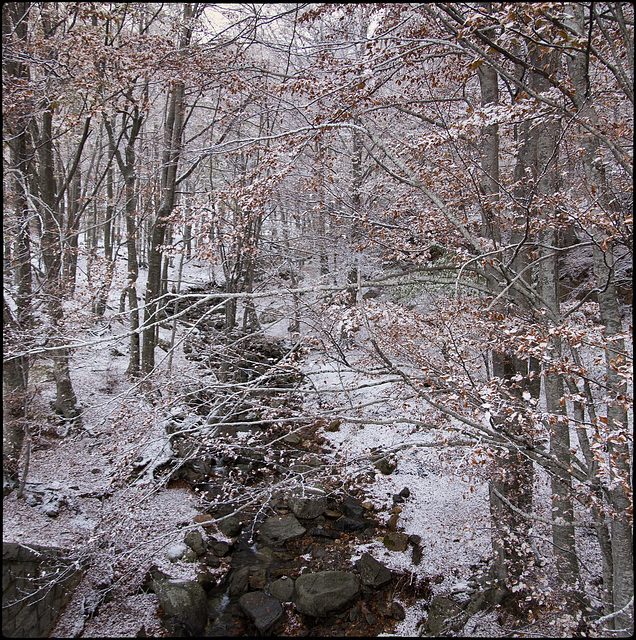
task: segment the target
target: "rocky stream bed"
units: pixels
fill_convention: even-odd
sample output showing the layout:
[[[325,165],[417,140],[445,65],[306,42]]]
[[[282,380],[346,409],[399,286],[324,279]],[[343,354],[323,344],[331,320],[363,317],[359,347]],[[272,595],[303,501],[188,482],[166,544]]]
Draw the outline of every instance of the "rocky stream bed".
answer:
[[[295,364],[295,345],[239,331],[226,332],[216,312],[199,320],[182,347],[185,357],[201,370],[199,381],[179,390],[179,400],[162,419],[154,445],[141,445],[137,457],[127,462],[120,488],[138,485],[161,491],[180,490],[195,496],[200,512],[172,530],[171,543],[154,556],[137,595],[156,594],[163,631],[170,637],[205,637],[265,635],[316,636],[374,636],[393,632],[413,603],[424,603],[427,613],[417,630],[428,636],[460,630],[474,613],[493,600],[475,579],[465,591],[451,598],[434,594],[434,587],[447,577],[415,571],[422,559],[422,541],[417,532],[404,530],[399,515],[411,497],[408,485],[393,495],[388,520],[367,497],[364,489],[378,474],[395,474],[397,461],[380,450],[371,451],[365,473],[350,478],[341,468],[338,454],[321,433],[339,430],[340,424],[304,414],[299,388],[303,375]],[[74,503],[64,486],[56,482],[25,486],[26,501],[53,519]],[[94,605],[81,604],[82,620],[97,616],[110,602],[112,576],[95,590]],[[408,569],[391,570],[366,550],[379,544],[390,554],[401,554]],[[116,489],[114,485],[97,496],[104,505]],[[150,634],[142,623],[136,637],[157,636],[156,626]],[[211,373],[225,392],[204,382]]]

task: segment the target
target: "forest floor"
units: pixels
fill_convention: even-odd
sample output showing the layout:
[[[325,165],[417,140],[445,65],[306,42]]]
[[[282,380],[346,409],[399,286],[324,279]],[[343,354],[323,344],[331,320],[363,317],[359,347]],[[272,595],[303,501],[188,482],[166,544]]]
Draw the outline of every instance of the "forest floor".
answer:
[[[83,410],[82,426],[64,433],[47,406],[55,389],[44,365],[31,373],[38,392],[34,400],[38,415],[31,433],[32,444],[26,488],[22,499],[14,491],[3,500],[3,540],[87,550],[92,566],[61,617],[51,637],[134,637],[143,628],[148,636],[165,636],[157,610],[157,596],[140,590],[151,563],[175,578],[195,579],[193,563],[167,561],[164,550],[184,537],[182,531],[205,506],[200,495],[185,486],[163,486],[134,474],[134,461],[160,438],[161,411],[126,374],[125,345],[102,340],[126,332],[124,323],[102,321],[78,328],[78,335],[91,344],[74,352],[72,374],[76,393]],[[330,446],[329,458],[343,480],[357,485],[374,507],[375,518],[386,523],[391,515],[392,497],[406,487],[410,493],[399,514],[398,529],[421,537],[422,560],[414,566],[410,552],[389,552],[378,538],[351,550],[353,559],[367,551],[393,571],[407,571],[417,578],[430,580],[433,595],[462,592],[478,566],[491,555],[487,480],[471,462],[469,448],[430,446],[456,436],[450,423],[433,430],[423,430],[411,421],[425,422],[431,417],[395,383],[361,388],[365,375],[326,359],[323,353],[308,346],[299,364],[305,375],[303,411],[308,415],[320,414],[326,402],[335,416],[340,408],[357,417],[356,422],[343,423],[335,430],[317,430]],[[555,610],[541,622],[513,629],[494,609],[474,615],[456,635],[494,637],[521,636],[528,633],[557,637],[568,634],[570,621]],[[163,371],[154,382],[154,389],[167,389],[201,375],[179,348],[175,354],[171,372]],[[407,617],[392,629],[396,636],[420,636],[428,602],[403,601]],[[376,473],[373,481],[361,479],[373,466],[369,454],[377,447],[394,450],[397,467],[390,475]],[[549,530],[537,524],[538,551],[549,561]],[[192,283],[209,281],[210,273],[201,265],[186,272]],[[286,320],[268,327],[272,338],[286,335]],[[537,496],[550,495],[546,478],[537,477]],[[601,566],[591,544],[584,547],[590,566]],[[107,584],[110,596],[97,602],[91,600]],[[363,355],[350,352],[352,362]]]

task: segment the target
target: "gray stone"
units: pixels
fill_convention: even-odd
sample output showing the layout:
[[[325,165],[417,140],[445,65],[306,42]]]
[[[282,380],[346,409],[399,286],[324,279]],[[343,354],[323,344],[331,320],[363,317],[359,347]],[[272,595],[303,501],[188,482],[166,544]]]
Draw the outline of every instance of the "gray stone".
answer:
[[[211,567],[214,568],[218,568],[220,565],[220,561],[218,557],[209,551],[205,556],[204,561],[206,565]]]
[[[197,581],[173,580],[158,571],[154,571],[153,576],[153,587],[163,611],[166,624],[174,632],[185,630],[188,635],[196,637],[201,636],[204,632],[208,617],[207,608],[207,598],[204,590]]]
[[[291,602],[293,598],[295,588],[294,585],[294,581],[290,578],[286,577],[282,577],[273,581],[269,586],[269,590],[270,594],[281,602]]]
[[[212,545],[211,549],[214,554],[219,557],[223,557],[229,553],[230,547],[228,543],[222,541],[218,541]]]
[[[298,611],[304,614],[317,617],[323,617],[342,611],[356,599],[360,592],[359,582],[356,576],[349,572],[341,571],[324,571],[315,573],[309,573],[299,576],[295,582],[296,594],[294,602]]]
[[[299,538],[307,531],[292,514],[284,517],[278,517],[274,516],[266,519],[261,526],[260,531],[260,536],[266,543],[275,545]]]
[[[327,507],[327,500],[325,497],[311,496],[299,497],[301,496],[293,496],[288,502],[291,509],[296,517],[306,519],[312,519],[321,515]]]
[[[3,552],[2,571],[3,575],[2,628],[3,637],[29,638],[36,637],[48,637],[58,618],[60,612],[65,606],[82,578],[87,558],[74,565],[78,558],[69,550],[31,544],[23,546],[19,543],[3,542]]]
[[[397,462],[398,461],[384,457],[374,462],[374,467],[379,470],[382,474],[386,475],[390,475],[394,472],[397,467]]]
[[[195,529],[195,530],[188,531],[184,537],[184,543],[198,555],[196,556],[201,556],[205,554],[206,548],[202,535],[200,531]]]
[[[262,591],[257,591],[245,594],[239,598],[239,604],[243,610],[252,620],[259,632],[264,633],[275,625],[283,617],[283,609],[279,601],[275,598],[266,594]]]
[[[405,611],[401,604],[396,602],[391,603],[391,614],[394,619],[400,621],[404,620],[406,616]]]
[[[356,567],[361,576],[362,583],[369,586],[378,587],[390,581],[391,579],[391,573],[389,569],[368,553],[364,553],[360,559],[355,562]]]
[[[255,591],[263,590],[267,582],[267,574],[266,569],[258,569],[250,575],[249,580],[249,586],[250,590]]]
[[[342,504],[342,512],[347,516],[353,518],[361,518],[364,513],[364,508],[362,505],[361,501],[351,496],[347,496],[344,500]]]
[[[218,527],[221,532],[229,537],[234,537],[239,535],[242,529],[242,525],[240,519],[236,516],[230,516],[218,522]]]
[[[249,567],[242,567],[233,573],[229,582],[229,593],[230,597],[236,597],[245,593],[248,588],[250,569]]]
[[[442,632],[459,631],[465,624],[468,616],[460,605],[447,597],[437,596],[432,599],[428,615],[426,626],[426,631],[427,635],[435,637],[440,636]]]
[[[359,533],[365,530],[368,522],[354,518],[343,516],[336,521],[335,526],[336,530],[347,533]]]

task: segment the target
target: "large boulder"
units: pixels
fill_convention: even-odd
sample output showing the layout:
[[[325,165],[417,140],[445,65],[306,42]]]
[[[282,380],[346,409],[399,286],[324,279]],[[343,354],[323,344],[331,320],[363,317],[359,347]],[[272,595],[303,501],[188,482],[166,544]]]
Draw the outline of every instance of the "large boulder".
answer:
[[[356,599],[360,592],[360,586],[357,577],[350,572],[340,571],[324,571],[322,572],[304,574],[298,577],[295,582],[296,593],[294,602],[298,611],[304,614],[317,617],[323,617],[342,611]]]
[[[364,553],[360,559],[355,562],[356,567],[361,576],[362,584],[373,587],[378,587],[390,581],[392,576],[390,570],[368,553]]]
[[[278,545],[283,544],[288,541],[296,539],[302,536],[307,531],[292,514],[284,517],[278,517],[274,516],[266,519],[261,526],[260,531],[260,536],[265,543],[271,545]]]
[[[283,615],[283,609],[279,601],[275,598],[266,594],[262,591],[256,591],[242,595],[239,599],[239,604],[243,610],[252,620],[259,632],[264,633],[276,624],[280,620]]]
[[[154,571],[152,577],[152,586],[157,596],[164,613],[164,620],[170,631],[175,632],[185,631],[190,637],[201,637],[206,627],[208,617],[207,606],[207,596],[201,585],[195,581],[191,581],[171,579],[160,571]]]

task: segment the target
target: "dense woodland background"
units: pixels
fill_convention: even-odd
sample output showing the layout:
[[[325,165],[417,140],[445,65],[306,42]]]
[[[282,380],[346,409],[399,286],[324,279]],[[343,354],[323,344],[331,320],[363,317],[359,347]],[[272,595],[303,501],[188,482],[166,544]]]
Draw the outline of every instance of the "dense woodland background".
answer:
[[[435,426],[451,427],[463,455],[489,484],[493,579],[499,588],[498,602],[530,599],[547,570],[538,564],[532,540],[539,498],[533,495],[534,474],[547,474],[552,485],[547,508],[554,563],[547,579],[587,634],[630,635],[633,625],[632,498],[632,302],[634,9],[631,3],[226,4],[186,3],[3,3],[3,493],[24,490],[31,448],[43,427],[42,405],[65,439],[86,429],[91,409],[76,399],[74,362],[88,347],[119,350],[127,359],[128,394],[151,399],[155,412],[168,414],[184,384],[164,385],[179,378],[179,359],[212,316],[217,337],[206,347],[217,368],[216,382],[205,382],[209,422],[259,422],[264,416],[256,399],[266,373],[240,380],[240,393],[228,377],[245,343],[284,315],[285,356],[275,367],[300,372],[306,349],[384,381],[391,379],[434,418],[419,427],[435,438]],[[584,529],[598,549],[600,601],[587,594],[576,540]],[[355,422],[357,416],[324,397],[314,417]],[[184,276],[193,260],[209,269],[209,288],[194,289]],[[270,422],[300,419],[303,410],[267,408]],[[244,410],[245,396],[252,398],[252,414]],[[266,312],[276,302],[281,317]]]

